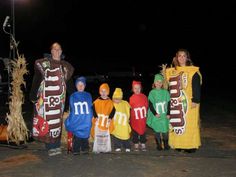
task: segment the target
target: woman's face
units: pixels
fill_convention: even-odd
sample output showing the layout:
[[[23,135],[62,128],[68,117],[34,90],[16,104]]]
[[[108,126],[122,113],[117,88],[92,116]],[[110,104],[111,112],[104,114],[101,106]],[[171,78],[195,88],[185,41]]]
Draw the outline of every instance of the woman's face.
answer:
[[[57,44],[53,44],[52,49],[51,48],[52,59],[59,60],[61,59],[62,50],[60,45],[56,43]]]
[[[187,56],[185,52],[183,51],[179,51],[177,55],[177,59],[180,66],[186,66]]]

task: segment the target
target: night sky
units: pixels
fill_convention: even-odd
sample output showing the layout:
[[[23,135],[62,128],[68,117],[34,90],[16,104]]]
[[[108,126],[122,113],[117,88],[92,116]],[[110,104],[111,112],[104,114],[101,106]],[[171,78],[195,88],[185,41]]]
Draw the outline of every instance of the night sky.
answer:
[[[77,73],[95,70],[102,73],[103,69],[112,70],[122,67],[129,68],[133,66],[142,71],[153,73],[157,72],[160,64],[165,63],[171,63],[173,57],[179,48],[185,48],[189,50],[193,61],[195,65],[199,66],[204,78],[204,87],[219,88],[223,88],[219,81],[228,82],[227,75],[232,75],[236,67],[235,62],[235,54],[236,8],[234,1],[213,2],[209,3],[197,1],[193,2],[189,1],[184,2],[180,1],[169,2],[163,1],[136,1],[132,0],[120,1],[91,1],[69,0],[65,1],[51,0],[15,0],[15,18],[16,40],[20,42],[19,47],[20,53],[24,54],[29,64],[29,69],[32,70],[32,65],[35,59],[42,57],[44,53],[49,52],[49,47],[51,43],[57,41],[62,44],[63,49],[68,61],[74,65]],[[7,58],[9,55],[9,36],[1,30],[0,33],[1,38],[0,43],[0,57]],[[1,0],[0,5],[0,22],[3,24],[5,17],[11,15],[11,5],[10,0]],[[141,63],[136,60],[142,60]]]

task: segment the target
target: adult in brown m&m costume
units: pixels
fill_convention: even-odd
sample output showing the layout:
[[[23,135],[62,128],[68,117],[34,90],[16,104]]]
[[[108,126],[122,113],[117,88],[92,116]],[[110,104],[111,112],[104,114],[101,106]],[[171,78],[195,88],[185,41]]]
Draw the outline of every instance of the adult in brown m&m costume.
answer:
[[[69,82],[73,73],[74,69],[71,64],[66,61],[62,59],[62,49],[60,43],[54,43],[51,47],[51,55],[35,61],[34,71],[34,75],[30,95],[30,99],[35,105],[35,110],[33,122],[33,137],[37,140],[45,143],[49,156],[61,154],[60,143],[61,145],[61,137],[62,125],[63,121],[62,118],[64,110],[65,105],[66,91],[73,88],[73,85],[67,88],[67,84],[71,82]]]

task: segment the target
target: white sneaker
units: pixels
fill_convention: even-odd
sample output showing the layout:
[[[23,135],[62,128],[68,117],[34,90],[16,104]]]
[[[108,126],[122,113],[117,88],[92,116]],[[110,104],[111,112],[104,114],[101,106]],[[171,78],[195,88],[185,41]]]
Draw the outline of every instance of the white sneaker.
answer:
[[[146,151],[146,146],[143,142],[141,145],[141,149],[142,151]]]
[[[134,144],[134,151],[137,151],[135,152],[139,151],[139,144]]]
[[[117,148],[116,147],[115,152],[121,152],[121,148]]]
[[[54,148],[56,149],[52,149],[48,150],[48,155],[50,156],[54,156],[60,154],[62,154],[62,152],[61,148]]]
[[[126,148],[125,152],[131,152],[131,150],[132,149]]]
[[[50,149],[49,148],[48,153],[49,156],[53,156],[57,155],[56,152],[56,150],[54,149]]]

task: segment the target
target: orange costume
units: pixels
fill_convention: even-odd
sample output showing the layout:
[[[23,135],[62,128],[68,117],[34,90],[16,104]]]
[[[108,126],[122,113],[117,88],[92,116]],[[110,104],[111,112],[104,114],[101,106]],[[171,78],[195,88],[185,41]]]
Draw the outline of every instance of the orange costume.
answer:
[[[115,113],[115,109],[113,103],[113,102],[108,96],[107,100],[100,97],[96,99],[93,104],[94,110],[94,116],[92,120],[91,136],[94,137],[95,124],[97,121],[98,125],[98,128],[101,130],[105,130],[109,129],[110,132],[112,132],[114,128],[113,122],[112,118],[113,118]],[[109,95],[109,86],[105,83],[100,86],[100,90],[102,89],[106,89]]]

